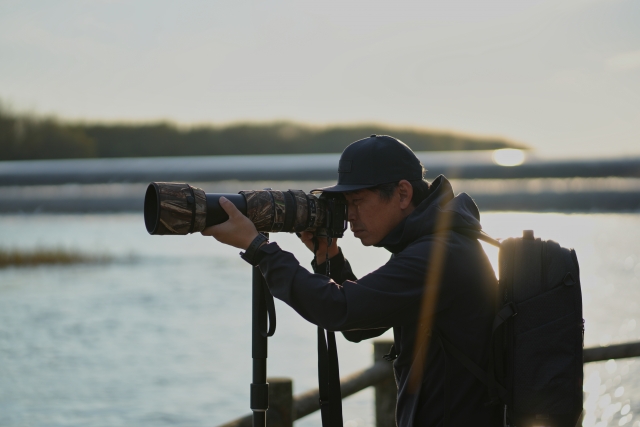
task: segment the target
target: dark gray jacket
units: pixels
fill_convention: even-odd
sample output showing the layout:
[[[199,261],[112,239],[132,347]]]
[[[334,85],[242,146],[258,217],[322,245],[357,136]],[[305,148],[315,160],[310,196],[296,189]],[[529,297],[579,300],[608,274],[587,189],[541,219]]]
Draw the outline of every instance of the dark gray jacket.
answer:
[[[494,405],[487,405],[488,395],[485,387],[451,356],[444,353],[438,340],[428,333],[417,337],[423,293],[437,298],[433,305],[434,320],[432,326],[479,365],[487,366],[491,326],[496,302],[497,281],[489,262],[479,242],[454,231],[461,228],[481,230],[478,209],[470,197],[464,193],[454,196],[450,183],[441,175],[433,182],[429,196],[404,220],[378,244],[392,253],[391,259],[383,266],[357,280],[341,253],[331,260],[331,279],[319,274],[314,274],[300,266],[292,254],[282,250],[274,243],[263,246],[259,266],[273,295],[288,304],[307,320],[328,330],[341,331],[348,340],[356,342],[381,335],[391,327],[394,332],[394,344],[398,356],[394,363],[398,394],[396,418],[399,427],[425,426],[441,426],[448,411],[449,426],[498,426],[500,417],[499,408]],[[427,345],[428,351],[419,389],[409,390],[409,383],[416,346]],[[433,273],[438,280],[427,285],[426,276]],[[317,272],[324,272],[324,265],[313,266]]]

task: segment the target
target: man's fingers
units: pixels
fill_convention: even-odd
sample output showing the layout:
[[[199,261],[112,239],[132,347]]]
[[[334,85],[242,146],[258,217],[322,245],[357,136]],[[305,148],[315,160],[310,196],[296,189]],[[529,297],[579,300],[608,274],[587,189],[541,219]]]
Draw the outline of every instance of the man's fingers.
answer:
[[[230,218],[235,217],[238,215],[242,215],[242,213],[237,209],[233,203],[223,196],[221,196],[219,200],[220,205],[229,216]]]

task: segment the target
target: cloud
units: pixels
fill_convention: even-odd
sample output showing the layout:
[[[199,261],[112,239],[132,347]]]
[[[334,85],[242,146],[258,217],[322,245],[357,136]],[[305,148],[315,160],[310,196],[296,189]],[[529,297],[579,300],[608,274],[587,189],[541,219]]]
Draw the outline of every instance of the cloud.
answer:
[[[616,55],[607,59],[606,61],[606,65],[608,69],[616,71],[627,71],[635,69],[640,68],[640,50],[636,50],[638,51],[627,52]]]

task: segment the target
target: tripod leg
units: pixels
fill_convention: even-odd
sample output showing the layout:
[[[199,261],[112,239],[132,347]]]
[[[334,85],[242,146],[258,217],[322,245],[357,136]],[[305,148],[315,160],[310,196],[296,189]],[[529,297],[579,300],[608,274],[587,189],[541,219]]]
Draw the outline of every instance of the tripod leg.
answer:
[[[267,338],[262,332],[267,330],[267,310],[265,302],[264,287],[264,279],[258,267],[254,267],[252,274],[252,343],[253,375],[251,387],[251,398],[250,406],[253,412],[253,427],[266,427],[266,412],[268,408],[267,358],[268,349],[267,344]]]

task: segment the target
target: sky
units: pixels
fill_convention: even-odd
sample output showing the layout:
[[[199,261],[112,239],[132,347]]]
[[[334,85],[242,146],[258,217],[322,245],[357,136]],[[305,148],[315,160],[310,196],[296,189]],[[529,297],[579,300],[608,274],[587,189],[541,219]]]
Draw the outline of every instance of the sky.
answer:
[[[640,155],[640,0],[558,0],[328,1],[307,2],[298,0],[194,1],[41,0],[17,1],[0,0],[0,100],[15,110],[49,114],[71,120],[128,121],[168,120],[183,124],[289,120],[321,125],[371,122],[502,137],[521,142],[544,154],[604,156]]]

